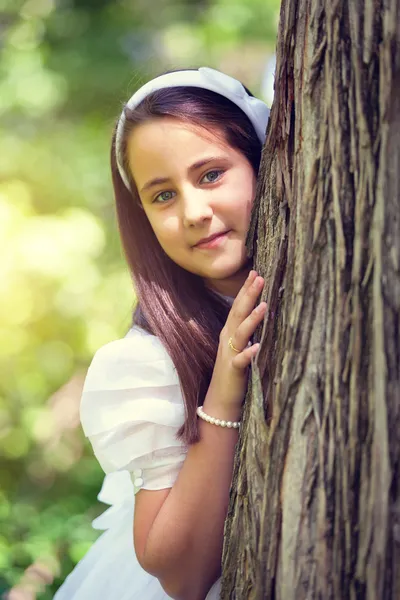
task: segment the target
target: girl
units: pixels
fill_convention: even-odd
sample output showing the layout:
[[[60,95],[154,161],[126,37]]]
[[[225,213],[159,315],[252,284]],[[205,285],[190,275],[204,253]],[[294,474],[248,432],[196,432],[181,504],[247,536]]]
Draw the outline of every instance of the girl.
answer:
[[[131,329],[123,339],[107,344],[96,353],[87,374],[81,402],[81,420],[84,431],[106,475],[99,499],[114,506],[92,523],[95,528],[106,530],[56,593],[55,600],[212,600],[219,598],[221,554],[234,457],[249,365],[259,346],[250,340],[265,313],[266,303],[258,303],[264,280],[251,270],[245,246],[269,110],[238,81],[215,70],[205,67],[166,73],[145,84],[127,103],[115,129],[111,155],[112,176],[122,241],[138,298]]]

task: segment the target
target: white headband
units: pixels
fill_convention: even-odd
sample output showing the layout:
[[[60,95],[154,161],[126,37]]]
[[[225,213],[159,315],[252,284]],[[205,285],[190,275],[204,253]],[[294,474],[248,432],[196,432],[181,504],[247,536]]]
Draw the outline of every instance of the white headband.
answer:
[[[161,75],[148,82],[135,92],[125,106],[118,123],[115,142],[117,166],[120,174],[127,188],[130,189],[129,180],[124,170],[121,143],[126,119],[125,112],[126,108],[133,109],[139,105],[145,97],[155,91],[166,88],[183,86],[203,88],[217,93],[229,99],[241,109],[248,117],[253,125],[261,144],[265,142],[265,137],[270,111],[266,104],[259,99],[248,95],[243,85],[237,80],[221,72],[208,67],[202,67],[197,70],[178,71]]]

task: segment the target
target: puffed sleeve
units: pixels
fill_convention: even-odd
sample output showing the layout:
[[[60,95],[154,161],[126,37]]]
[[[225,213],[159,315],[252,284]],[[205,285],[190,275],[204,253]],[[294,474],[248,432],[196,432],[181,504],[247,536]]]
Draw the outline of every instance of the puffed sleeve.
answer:
[[[106,474],[116,471],[129,470],[136,491],[141,488],[153,490],[172,487],[183,464],[188,447],[175,437],[184,420],[184,403],[177,373],[170,357],[158,338],[134,326],[124,338],[105,345],[97,351],[88,370],[84,385],[80,407],[81,422],[85,435],[90,441],[95,455]]]

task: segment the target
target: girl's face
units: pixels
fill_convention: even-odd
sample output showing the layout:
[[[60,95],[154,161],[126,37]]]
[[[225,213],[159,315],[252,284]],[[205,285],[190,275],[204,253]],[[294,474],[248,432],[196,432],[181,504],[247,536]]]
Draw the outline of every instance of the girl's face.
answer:
[[[172,118],[166,117],[161,119],[149,121],[136,127],[129,137],[127,147],[129,166],[140,196],[141,203],[157,238],[165,253],[176,263],[186,270],[202,277],[208,286],[223,294],[235,296],[243,284],[248,272],[245,242],[255,193],[256,179],[252,166],[242,154],[217,136],[205,130],[191,126]],[[222,232],[226,233],[207,246],[196,246],[201,239]]]

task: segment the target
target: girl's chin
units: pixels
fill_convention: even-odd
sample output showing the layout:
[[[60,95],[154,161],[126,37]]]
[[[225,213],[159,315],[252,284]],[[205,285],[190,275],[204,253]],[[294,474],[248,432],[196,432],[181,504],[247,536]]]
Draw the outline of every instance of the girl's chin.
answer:
[[[185,265],[181,264],[181,267],[188,271],[205,279],[212,280],[223,280],[231,278],[240,278],[240,274],[247,269],[247,265],[250,264],[245,250],[243,253],[237,252],[222,253],[218,256],[211,257],[207,260],[203,260],[201,264],[198,260],[197,263],[192,265],[188,264]]]
[[[207,270],[207,272],[202,274],[202,276],[205,280],[219,282],[241,279],[240,278],[244,270],[244,266],[240,264],[238,265],[231,265],[228,267],[222,268],[218,268]]]

